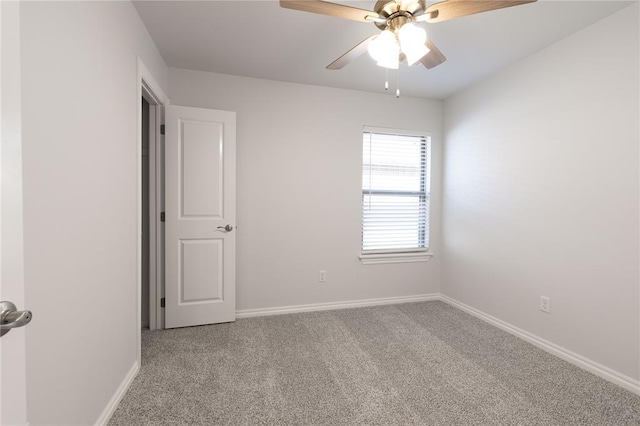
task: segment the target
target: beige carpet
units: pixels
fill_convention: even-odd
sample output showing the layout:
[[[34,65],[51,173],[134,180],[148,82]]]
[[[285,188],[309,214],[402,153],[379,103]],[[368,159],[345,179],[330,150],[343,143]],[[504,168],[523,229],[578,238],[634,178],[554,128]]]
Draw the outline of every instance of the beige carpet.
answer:
[[[141,371],[112,418],[110,425],[182,424],[187,425],[609,425],[640,425],[640,397],[569,364],[525,342],[441,302],[426,302],[366,308],[243,319],[234,323],[143,333],[143,355]]]

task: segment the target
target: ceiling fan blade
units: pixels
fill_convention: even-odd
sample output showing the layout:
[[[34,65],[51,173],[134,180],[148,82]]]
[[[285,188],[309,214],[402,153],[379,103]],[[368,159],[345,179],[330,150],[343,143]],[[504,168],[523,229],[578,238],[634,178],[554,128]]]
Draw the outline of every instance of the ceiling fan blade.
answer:
[[[314,13],[348,19],[363,22],[372,22],[366,19],[368,16],[371,19],[380,17],[378,13],[371,11],[334,3],[318,0],[300,0],[294,1],[284,0],[280,0],[280,6],[286,8]]]
[[[435,23],[469,15],[509,7],[535,2],[537,0],[446,0],[432,5],[426,9],[424,13],[416,18],[416,21],[421,22]]]
[[[446,57],[442,53],[431,41],[431,40],[427,38],[426,45],[430,50],[421,60],[421,62],[428,70],[435,67],[446,61]]]
[[[326,67],[326,69],[333,70],[337,70],[341,69],[360,56],[367,50],[369,42],[377,35],[372,35],[345,53],[333,62]]]

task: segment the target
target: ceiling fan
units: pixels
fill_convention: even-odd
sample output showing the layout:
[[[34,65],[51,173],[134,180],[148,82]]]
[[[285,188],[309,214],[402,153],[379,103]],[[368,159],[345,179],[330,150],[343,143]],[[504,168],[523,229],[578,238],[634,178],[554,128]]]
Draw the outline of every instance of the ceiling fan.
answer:
[[[319,0],[280,0],[281,7],[353,20],[361,22],[373,22],[383,32],[368,37],[326,67],[331,70],[341,69],[366,51],[376,60],[378,65],[387,68],[397,69],[400,61],[412,65],[420,61],[427,69],[435,68],[447,59],[426,35],[425,31],[413,23],[435,23],[469,15],[533,2],[537,0],[446,0],[426,7],[425,0],[377,0],[373,11],[353,7]]]

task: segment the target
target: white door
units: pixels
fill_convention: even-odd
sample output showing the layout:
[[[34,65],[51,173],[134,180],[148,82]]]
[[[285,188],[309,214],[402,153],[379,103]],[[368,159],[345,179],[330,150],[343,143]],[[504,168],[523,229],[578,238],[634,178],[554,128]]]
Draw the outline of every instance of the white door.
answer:
[[[165,164],[165,327],[170,328],[235,321],[235,252],[236,248],[235,163],[235,112],[230,112],[169,105],[166,109]]]
[[[1,243],[0,262],[0,300],[9,301],[15,304],[19,310],[25,309],[24,302],[25,291],[23,280],[24,273],[23,260],[23,236],[21,126],[20,59],[20,4],[16,2],[8,2],[0,1],[1,76],[0,97],[1,101],[0,128],[1,151],[0,226]],[[15,328],[0,338],[0,425],[27,425],[26,396],[26,328]]]

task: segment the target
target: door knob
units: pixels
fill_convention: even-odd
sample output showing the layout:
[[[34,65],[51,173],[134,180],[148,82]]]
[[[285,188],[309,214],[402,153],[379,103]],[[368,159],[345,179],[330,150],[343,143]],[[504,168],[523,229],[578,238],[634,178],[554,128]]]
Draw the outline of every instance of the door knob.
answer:
[[[4,301],[0,301],[0,337],[9,332],[11,329],[21,327],[28,324],[32,318],[32,313],[29,311],[18,311],[16,307],[12,302]]]
[[[227,232],[229,232],[233,230],[233,226],[229,224],[225,225],[227,226],[218,226],[217,229],[223,229]]]

